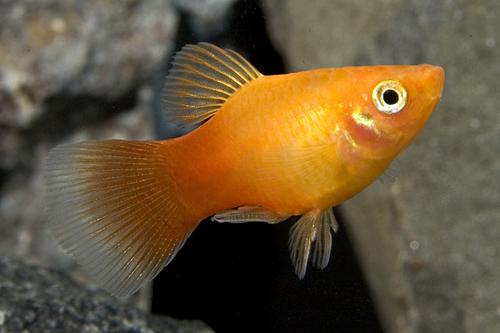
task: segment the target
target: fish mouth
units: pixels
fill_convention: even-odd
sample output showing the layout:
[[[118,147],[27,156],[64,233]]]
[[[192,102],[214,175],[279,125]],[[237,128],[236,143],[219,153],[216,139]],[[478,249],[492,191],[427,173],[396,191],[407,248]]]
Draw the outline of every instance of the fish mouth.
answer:
[[[443,90],[445,75],[443,68],[439,66],[427,65],[421,65],[421,72],[423,81],[428,88],[429,93],[428,96],[429,99],[435,99],[439,100],[441,96]]]

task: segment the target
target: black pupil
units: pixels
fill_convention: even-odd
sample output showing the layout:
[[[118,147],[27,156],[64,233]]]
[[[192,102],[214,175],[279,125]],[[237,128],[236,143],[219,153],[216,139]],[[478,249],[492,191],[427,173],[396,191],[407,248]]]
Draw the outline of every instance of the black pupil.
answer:
[[[388,89],[383,94],[383,99],[385,103],[389,105],[393,105],[397,103],[399,99],[399,95],[394,90]]]

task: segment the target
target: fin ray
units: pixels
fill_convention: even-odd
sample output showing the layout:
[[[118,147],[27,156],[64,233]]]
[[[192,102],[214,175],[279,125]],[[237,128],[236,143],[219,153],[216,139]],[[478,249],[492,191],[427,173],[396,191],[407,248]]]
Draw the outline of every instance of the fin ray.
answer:
[[[313,263],[317,268],[324,269],[328,264],[331,252],[332,238],[331,234],[330,229],[333,229],[336,233],[338,229],[338,225],[331,208],[322,212],[318,229],[316,232],[316,237],[314,245],[313,260],[312,258]]]
[[[400,173],[400,165],[398,160],[393,160],[392,162],[384,171],[378,178],[378,181],[383,184],[387,182],[394,183],[397,179]]]
[[[198,61],[202,61],[205,66],[205,71],[201,71],[191,66],[185,65],[179,62],[179,67],[178,71],[190,77],[204,78],[210,81],[216,81],[221,84],[230,89],[235,91],[238,89],[235,87],[241,87],[242,83],[236,79],[232,74],[226,73],[222,70],[211,64],[198,58],[192,57],[177,57],[176,60],[189,60],[194,62]],[[219,61],[220,64],[228,70],[234,70],[234,68],[227,66],[223,63]],[[218,81],[224,76],[229,80],[227,81]],[[245,83],[247,83],[245,79]]]
[[[199,43],[195,45],[188,45],[175,55],[173,65],[166,80],[163,94],[167,120],[178,124],[184,127],[198,123],[214,115],[230,96],[246,84],[262,75],[247,61],[235,52],[230,50],[223,50],[211,44],[205,43]]]
[[[314,265],[321,269],[325,268],[329,261],[331,249],[331,237],[330,228],[337,232],[338,226],[333,214],[332,209],[322,211],[315,209],[303,215],[291,228],[288,242],[291,259],[299,279],[304,279],[311,252],[311,246],[314,246],[312,260]]]
[[[323,184],[331,178],[331,173],[336,171],[319,167],[324,161],[328,161],[335,158],[335,152],[332,145],[319,145],[315,146],[301,146],[281,148],[274,151],[263,157],[263,165],[262,169],[258,170],[258,176],[264,185],[267,192],[271,195],[276,192],[286,191],[290,188],[301,189],[305,191],[310,188],[314,188],[319,184]],[[289,180],[284,183],[283,178]]]
[[[61,145],[51,151],[47,164],[48,173],[47,182],[50,226],[54,235],[64,249],[71,253],[83,267],[111,293],[117,296],[123,296],[133,293],[145,282],[153,279],[166,264],[172,259],[196,226],[199,221],[192,221],[187,208],[183,207],[175,192],[175,187],[169,177],[161,142],[145,142],[112,140],[110,141],[93,141],[67,145]]]
[[[282,222],[290,217],[290,215],[283,214],[265,209],[264,207],[256,206],[241,206],[240,208],[234,209],[225,210],[214,215],[212,218],[213,221],[229,223],[261,222],[274,223]]]
[[[240,80],[238,80],[233,76],[235,75],[247,82],[251,81],[251,76],[250,74],[243,65],[246,65],[252,68],[254,67],[245,60],[244,62],[241,61],[242,57],[240,56],[236,59],[227,51],[224,51],[217,47],[208,43],[199,43],[200,48],[196,50],[198,52],[192,52],[198,54],[199,58],[197,59],[189,52],[182,55],[188,57],[192,60],[202,60],[207,66],[220,73],[229,77],[237,84],[241,84]],[[230,71],[227,73],[221,69],[223,68]],[[241,71],[243,69],[247,76],[243,75]],[[230,52],[234,53],[236,52],[232,51]],[[256,70],[254,73],[258,73]]]

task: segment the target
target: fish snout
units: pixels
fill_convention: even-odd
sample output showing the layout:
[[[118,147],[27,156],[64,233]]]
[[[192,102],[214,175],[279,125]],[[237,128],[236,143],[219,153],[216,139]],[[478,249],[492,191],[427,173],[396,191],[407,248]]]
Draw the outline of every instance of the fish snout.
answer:
[[[445,75],[443,68],[439,66],[427,65],[422,65],[421,71],[422,75],[423,81],[428,90],[428,96],[433,99],[435,98],[440,99],[443,88],[444,83]]]

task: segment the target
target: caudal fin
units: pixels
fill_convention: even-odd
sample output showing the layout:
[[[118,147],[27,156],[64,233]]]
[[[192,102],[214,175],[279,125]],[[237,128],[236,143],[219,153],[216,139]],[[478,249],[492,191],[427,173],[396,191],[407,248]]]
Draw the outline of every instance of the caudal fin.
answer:
[[[172,259],[199,222],[190,220],[186,209],[179,201],[169,174],[162,142],[114,141],[93,141],[58,146],[50,152],[47,165],[48,173],[47,180],[49,207],[48,211],[51,229],[61,246],[73,255],[80,264],[114,296],[123,296],[133,293],[145,282],[154,278]]]

